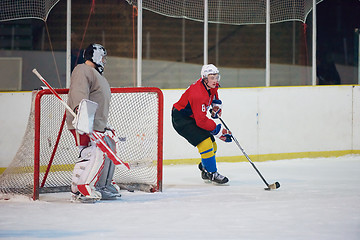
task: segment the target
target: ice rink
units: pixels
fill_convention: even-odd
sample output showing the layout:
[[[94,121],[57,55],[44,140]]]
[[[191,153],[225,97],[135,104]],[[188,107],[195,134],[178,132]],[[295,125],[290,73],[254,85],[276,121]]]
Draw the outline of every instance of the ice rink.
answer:
[[[360,240],[360,155],[349,155],[344,157],[332,158],[298,159],[263,162],[254,162],[269,183],[280,182],[281,186],[278,190],[265,191],[263,182],[248,162],[218,164],[219,172],[229,177],[230,183],[227,187],[204,183],[200,177],[200,173],[196,165],[184,165],[164,166],[163,192],[159,193],[129,192],[123,191],[122,197],[115,201],[102,201],[92,204],[71,203],[69,193],[40,195],[40,201],[34,201],[22,198],[0,201],[1,220],[0,225],[0,239],[7,239],[254,239],[289,240],[301,239],[328,240],[333,239]]]

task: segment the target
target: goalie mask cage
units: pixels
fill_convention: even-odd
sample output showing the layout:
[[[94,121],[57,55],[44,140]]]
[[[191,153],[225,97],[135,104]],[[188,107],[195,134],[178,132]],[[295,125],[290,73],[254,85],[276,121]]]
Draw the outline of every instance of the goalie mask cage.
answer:
[[[75,139],[66,126],[65,119],[65,109],[59,100],[48,90],[41,90],[32,92],[32,99],[31,110],[26,131],[21,144],[13,160],[0,177],[0,193],[6,196],[14,194],[26,195],[36,200],[41,192],[42,193],[70,191],[70,186],[74,164],[79,154],[78,149],[75,145]],[[123,165],[116,166],[114,177],[115,182],[123,189],[139,190],[151,192],[162,191],[162,163],[163,129],[163,95],[160,89],[154,88],[141,87],[139,88],[112,88],[111,100],[109,114],[109,123],[115,130],[119,139],[117,146],[117,155],[124,161],[129,163],[130,171]],[[57,93],[67,102],[68,89],[56,89]]]

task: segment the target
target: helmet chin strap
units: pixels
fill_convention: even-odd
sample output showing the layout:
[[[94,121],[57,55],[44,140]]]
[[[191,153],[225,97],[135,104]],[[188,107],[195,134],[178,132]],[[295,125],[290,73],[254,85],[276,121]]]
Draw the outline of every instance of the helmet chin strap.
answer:
[[[210,89],[210,88],[208,84],[208,79],[207,78],[203,78],[202,80],[205,86],[209,89]]]
[[[85,64],[90,66],[94,68],[102,75],[102,74],[104,70],[104,68],[90,60],[86,60]]]
[[[101,66],[97,64],[95,64],[95,69],[102,75],[103,74],[104,68]]]

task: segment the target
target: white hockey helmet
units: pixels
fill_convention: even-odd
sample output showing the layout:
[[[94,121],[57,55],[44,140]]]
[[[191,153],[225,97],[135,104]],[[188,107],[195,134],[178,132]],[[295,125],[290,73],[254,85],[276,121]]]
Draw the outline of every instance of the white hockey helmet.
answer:
[[[101,74],[103,73],[106,62],[107,51],[106,50],[102,45],[93,43],[95,44],[90,44],[85,50],[83,55],[85,60],[89,60],[95,64],[96,66],[96,70]]]
[[[220,74],[218,69],[215,65],[211,64],[207,64],[209,65],[203,65],[201,71],[201,76],[203,79],[207,79],[208,77],[208,75],[217,74],[219,75],[218,81],[220,81]]]

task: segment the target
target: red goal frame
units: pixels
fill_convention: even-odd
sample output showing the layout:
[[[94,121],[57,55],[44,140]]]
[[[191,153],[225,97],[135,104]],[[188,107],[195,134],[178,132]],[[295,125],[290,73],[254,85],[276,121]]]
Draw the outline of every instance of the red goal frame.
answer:
[[[156,187],[152,188],[151,191],[152,192],[162,191],[163,165],[163,111],[164,99],[162,91],[158,88],[152,87],[131,87],[129,88],[111,88],[111,93],[125,93],[148,92],[155,92],[158,97],[158,130],[157,167],[157,182]],[[34,127],[35,125],[34,137],[35,141],[34,146],[34,180],[33,199],[35,200],[39,199],[40,179],[40,140],[41,102],[41,98],[45,95],[51,95],[52,93],[49,89],[45,89],[38,92],[35,99],[35,103],[34,108],[35,112]],[[49,162],[44,178],[42,182],[42,187],[46,179],[47,173],[51,167],[52,159],[56,150],[65,122],[65,113],[58,135],[57,140],[54,146],[53,153]],[[68,94],[69,89],[54,89],[59,94]]]

